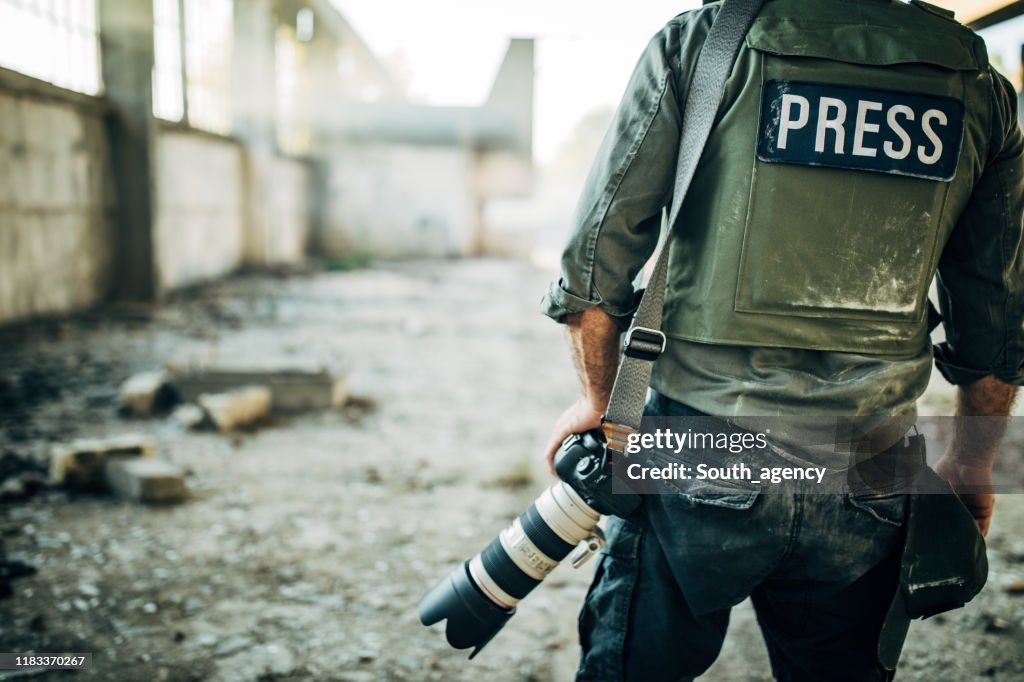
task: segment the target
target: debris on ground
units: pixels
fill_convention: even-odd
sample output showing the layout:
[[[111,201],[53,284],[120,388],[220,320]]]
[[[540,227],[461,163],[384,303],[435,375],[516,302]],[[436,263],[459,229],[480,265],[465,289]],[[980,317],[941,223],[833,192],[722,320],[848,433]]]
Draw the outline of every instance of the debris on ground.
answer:
[[[0,502],[16,502],[25,500],[48,487],[48,480],[40,474],[30,472],[7,478],[0,483]]]
[[[247,366],[236,362],[214,361],[169,362],[167,366],[170,380],[185,402],[196,402],[201,395],[222,393],[248,386],[266,386],[273,396],[272,409],[275,414],[291,414],[309,411],[339,408],[344,405],[348,394],[344,375],[313,364],[290,359],[276,363],[267,361],[266,366]]]
[[[252,427],[264,421],[270,413],[273,399],[271,391],[267,386],[247,386],[223,393],[209,393],[198,396],[197,401],[204,414],[205,419],[223,433]]]
[[[980,621],[985,632],[993,634],[998,634],[1006,632],[1012,628],[1012,623],[1004,618],[990,614],[984,614]]]
[[[78,491],[111,492],[124,499],[150,504],[168,504],[183,501],[187,496],[184,470],[170,463],[155,457],[156,446],[150,438],[134,434],[124,434],[119,436],[102,439],[82,439],[56,446],[51,450],[50,483]]]
[[[150,371],[134,374],[122,384],[119,391],[120,410],[123,415],[134,417],[149,417],[167,412],[180,401],[177,390],[170,382],[166,372],[162,371]]]
[[[535,481],[529,461],[525,460],[520,460],[503,473],[497,477],[491,482],[493,486],[513,490],[522,489],[535,485]]]
[[[172,413],[170,418],[173,422],[186,429],[196,429],[201,428],[206,419],[206,415],[201,407],[192,403],[187,403],[178,406]]]
[[[346,397],[342,406],[342,410],[346,418],[351,422],[358,423],[369,415],[377,411],[378,407],[377,401],[371,397],[360,395],[350,394]]]
[[[62,484],[71,489],[92,490],[102,490],[106,488],[106,464],[109,459],[116,458],[152,457],[155,452],[155,445],[151,439],[135,434],[125,434],[115,437],[99,439],[83,439],[52,447],[50,462],[50,481],[55,484]]]
[[[22,456],[12,451],[5,451],[0,456],[0,502],[17,502],[26,500],[48,487],[49,482],[46,476],[46,466],[31,458]]]
[[[33,566],[22,561],[6,559],[3,548],[2,541],[0,539],[0,599],[11,596],[13,592],[11,585],[11,581],[18,578],[36,575],[37,569]]]
[[[106,478],[108,486],[115,495],[127,500],[149,504],[171,504],[183,501],[187,498],[184,469],[166,461],[154,458],[142,458],[134,459],[112,458],[106,464]]]
[[[394,263],[366,271],[321,274],[289,280],[244,275],[170,298],[132,318],[97,312],[60,322],[38,321],[0,334],[0,480],[45,473],[53,445],[130,430],[154,445],[154,455],[130,461],[165,461],[187,471],[188,503],[164,509],[124,503],[112,495],[68,495],[48,487],[29,499],[0,504],[0,534],[14,571],[39,570],[10,583],[15,597],[0,601],[0,637],[8,651],[92,651],[92,668],[74,675],[82,680],[385,680],[399,682],[506,682],[571,680],[577,663],[576,617],[594,569],[573,570],[565,562],[518,607],[517,615],[473,662],[447,645],[442,629],[420,626],[414,604],[436,581],[479,551],[533,502],[549,481],[539,454],[556,416],[577,397],[578,384],[558,327],[536,312],[536,298],[554,275],[508,260]],[[204,418],[198,395],[232,391],[247,384],[203,387],[165,419],[122,421],[117,389],[125,377],[164,366],[168,358],[199,356],[213,346],[238,365],[265,370],[273,366],[345,367],[353,396],[338,410],[303,411],[264,428],[226,433],[179,427]],[[896,679],[917,682],[1024,679],[1024,651],[1019,647],[1024,598],[1005,589],[1024,565],[1024,495],[1001,496],[989,535],[991,583],[968,607],[913,624]],[[722,654],[701,682],[770,681],[770,665],[749,600],[733,610]],[[938,378],[931,383],[922,405],[944,386]],[[410,319],[428,320],[410,340]],[[530,483],[523,462],[533,465]],[[206,366],[226,364],[213,356]]]

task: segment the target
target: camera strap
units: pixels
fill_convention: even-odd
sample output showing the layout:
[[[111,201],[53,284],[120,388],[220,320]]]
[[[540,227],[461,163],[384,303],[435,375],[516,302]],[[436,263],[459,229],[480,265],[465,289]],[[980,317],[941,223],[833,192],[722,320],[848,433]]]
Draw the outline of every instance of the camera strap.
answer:
[[[683,111],[675,182],[668,217],[668,234],[663,241],[650,278],[624,340],[620,362],[604,420],[604,431],[610,450],[622,452],[629,434],[639,430],[654,363],[665,349],[666,337],[661,328],[671,230],[678,218],[682,204],[713,126],[728,78],[742,42],[764,0],[723,0],[697,58]]]

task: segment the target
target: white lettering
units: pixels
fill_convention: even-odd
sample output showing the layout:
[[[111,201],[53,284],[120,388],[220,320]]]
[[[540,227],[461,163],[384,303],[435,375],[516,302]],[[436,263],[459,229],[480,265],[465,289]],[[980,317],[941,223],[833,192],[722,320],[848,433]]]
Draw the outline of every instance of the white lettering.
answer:
[[[637,454],[642,450],[638,442],[640,434],[636,432],[632,432],[627,437],[627,445],[624,451],[628,454]]]
[[[897,150],[891,141],[886,141],[883,145],[883,150],[888,157],[898,160],[902,160],[910,154],[912,147],[911,140],[905,129],[901,126],[897,119],[897,114],[903,114],[909,122],[915,119],[914,111],[911,107],[904,105],[894,105],[887,113],[887,122],[889,127],[900,139],[902,146]]]
[[[802,128],[808,123],[810,105],[808,99],[802,96],[787,93],[782,96],[782,100],[781,119],[777,149],[787,149],[788,131]],[[794,104],[798,105],[799,111],[796,119],[792,119],[792,109]]]
[[[879,130],[879,125],[874,123],[868,123],[866,119],[869,111],[882,111],[883,105],[879,102],[864,100],[859,100],[858,104],[854,135],[853,148],[852,155],[871,157],[875,157],[877,153],[877,149],[864,146],[863,142],[865,133],[877,133]]]
[[[937,162],[942,155],[943,147],[942,141],[935,132],[931,125],[931,120],[935,119],[939,124],[943,126],[947,125],[947,117],[942,111],[934,109],[930,109],[924,113],[921,119],[922,130],[928,139],[934,145],[934,149],[931,154],[926,153],[924,145],[919,145],[917,151],[919,160],[923,163],[931,165]]]
[[[845,141],[845,132],[843,126],[846,118],[847,108],[845,103],[839,99],[821,96],[815,143],[815,152],[822,153],[825,149],[825,131],[830,128],[835,134],[835,154],[842,155]],[[829,109],[834,109],[836,113],[835,118],[829,118]]]
[[[770,468],[762,468],[760,475],[760,480],[773,483],[779,483],[790,480],[815,480],[820,484],[827,472],[827,468],[823,467],[811,467],[807,468],[793,467],[774,467]]]

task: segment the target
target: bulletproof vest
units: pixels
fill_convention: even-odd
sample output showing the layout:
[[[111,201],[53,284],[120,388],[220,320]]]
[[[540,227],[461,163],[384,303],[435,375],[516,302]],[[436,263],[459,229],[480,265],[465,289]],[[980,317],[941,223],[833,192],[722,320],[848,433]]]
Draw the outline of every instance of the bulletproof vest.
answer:
[[[677,223],[672,228],[669,277],[663,329],[670,337],[715,344],[782,347],[894,355],[917,355],[928,342],[928,290],[945,243],[985,165],[991,121],[991,82],[984,43],[967,29],[923,3],[906,4],[884,0],[777,0],[767,3],[751,29],[728,82],[716,122]]]

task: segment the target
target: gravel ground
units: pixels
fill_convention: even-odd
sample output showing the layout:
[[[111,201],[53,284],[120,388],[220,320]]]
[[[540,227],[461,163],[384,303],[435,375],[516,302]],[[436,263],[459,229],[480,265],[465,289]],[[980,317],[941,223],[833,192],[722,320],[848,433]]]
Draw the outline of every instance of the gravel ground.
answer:
[[[474,662],[447,647],[440,630],[420,627],[414,607],[422,593],[461,560],[478,551],[549,483],[537,455],[555,416],[575,395],[575,382],[560,329],[537,313],[537,301],[551,275],[517,262],[484,260],[390,265],[354,272],[236,278],[178,296],[158,307],[118,306],[62,321],[43,321],[0,331],[0,461],[8,472],[43,459],[51,444],[76,437],[140,433],[157,440],[160,456],[188,468],[191,500],[166,509],[47,488],[27,500],[0,503],[0,532],[9,557],[35,566],[37,574],[14,581],[15,596],[0,601],[0,651],[92,651],[93,669],[73,676],[107,680],[570,680],[576,659],[575,616],[591,572],[560,566]],[[377,405],[275,420],[257,430],[230,435],[185,431],[168,419],[126,420],[117,416],[117,384],[134,372],[158,367],[167,359],[212,351],[236,358],[299,357],[346,365],[352,391]],[[1024,573],[1024,497],[1001,496],[990,539],[991,584],[969,608],[915,625],[901,665],[900,680],[1024,680],[1024,596],[1007,591]],[[737,607],[721,659],[702,681],[768,680],[767,661],[750,608]],[[927,404],[948,405],[949,391],[935,382]],[[58,679],[70,673],[32,674],[31,679]]]

